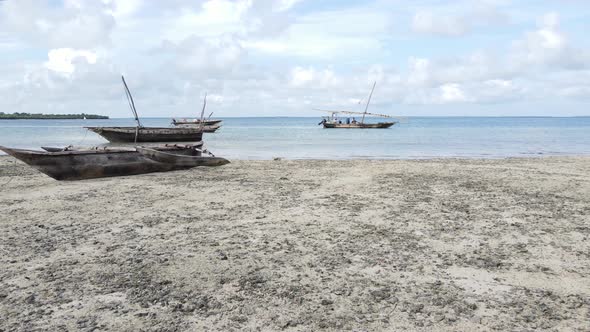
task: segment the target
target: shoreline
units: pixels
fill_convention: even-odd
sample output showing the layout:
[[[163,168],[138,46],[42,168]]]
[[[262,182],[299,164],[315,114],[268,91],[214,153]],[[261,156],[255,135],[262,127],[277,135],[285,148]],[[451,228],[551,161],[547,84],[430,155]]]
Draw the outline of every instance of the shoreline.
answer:
[[[223,167],[67,182],[58,182],[11,158],[0,158],[0,315],[0,330],[163,330],[175,327],[181,330],[411,330],[590,330],[590,227],[590,156],[544,158],[399,160],[235,160]]]
[[[291,161],[380,161],[384,162],[395,161],[430,161],[461,160],[471,160],[475,161],[479,160],[483,161],[488,160],[500,160],[523,159],[534,159],[532,160],[548,158],[590,158],[590,154],[578,153],[580,154],[535,154],[519,156],[492,156],[488,157],[476,156],[449,156],[437,157],[433,156],[429,157],[411,157],[387,158],[377,157],[373,158],[369,157],[347,158],[337,159],[333,158],[329,159],[317,158],[293,158],[280,156],[276,156],[262,159],[258,159],[226,158],[229,160],[244,162],[253,161],[274,161],[278,160]],[[0,158],[12,157],[0,151]],[[41,148],[33,149],[24,148],[22,149],[43,151]],[[215,155],[223,157],[223,154],[215,153]]]

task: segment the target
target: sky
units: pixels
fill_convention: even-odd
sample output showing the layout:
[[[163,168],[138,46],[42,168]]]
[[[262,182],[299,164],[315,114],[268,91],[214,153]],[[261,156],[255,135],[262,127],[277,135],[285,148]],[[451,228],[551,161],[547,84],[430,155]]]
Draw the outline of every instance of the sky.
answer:
[[[273,0],[0,0],[0,112],[92,113],[118,117],[131,117],[121,82],[123,74],[133,94],[140,117],[197,116],[201,109],[203,98],[207,93],[207,111],[221,117],[260,116],[322,116],[313,108],[363,111],[373,82],[377,82],[369,111],[404,116],[590,116],[590,0],[413,0]]]

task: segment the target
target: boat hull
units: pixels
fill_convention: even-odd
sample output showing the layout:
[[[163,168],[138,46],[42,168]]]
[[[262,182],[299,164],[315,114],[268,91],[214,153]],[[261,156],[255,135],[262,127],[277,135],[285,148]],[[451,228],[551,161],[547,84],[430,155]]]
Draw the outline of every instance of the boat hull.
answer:
[[[204,133],[205,132],[208,133],[212,133],[219,129],[222,125],[205,125],[201,127],[201,126],[202,125],[198,124],[188,123],[190,124],[174,124],[179,128],[189,128],[202,129]]]
[[[158,150],[147,148],[137,147],[137,151],[146,157],[153,160],[160,162],[173,164],[181,166],[197,167],[198,166],[221,166],[229,163],[228,159],[212,156],[196,156],[180,155]]]
[[[84,127],[87,129],[99,134],[110,142],[117,143],[150,142],[192,142],[201,141],[203,132],[198,128],[166,128],[146,127],[142,128],[130,127]]]
[[[133,149],[76,150],[72,151],[50,152],[5,148],[0,146],[1,150],[45,174],[57,180],[79,180],[106,177],[122,176],[187,169],[192,166],[158,162],[148,158]],[[200,151],[187,147],[181,148],[173,147],[157,149],[175,154],[195,156],[200,155]]]
[[[382,129],[389,128],[395,124],[397,122],[391,122],[369,123],[365,123],[347,124],[333,123],[325,122],[327,123],[323,123],[324,128],[337,129],[335,128],[342,129]]]
[[[200,125],[201,121],[198,119],[189,119],[177,120],[173,119],[172,124],[177,126],[182,125]],[[203,123],[206,126],[210,126],[219,124],[224,120],[204,120]]]

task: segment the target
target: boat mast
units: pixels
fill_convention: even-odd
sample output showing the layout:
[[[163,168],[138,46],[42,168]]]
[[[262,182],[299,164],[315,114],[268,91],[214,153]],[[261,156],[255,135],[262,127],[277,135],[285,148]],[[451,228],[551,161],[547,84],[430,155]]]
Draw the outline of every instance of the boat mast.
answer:
[[[376,81],[375,81],[371,91],[369,97],[367,101],[366,107],[362,117],[361,124],[365,123],[364,122],[365,116],[367,113],[368,107],[374,90],[376,83]]]
[[[201,127],[200,125],[201,131],[203,131],[204,121],[204,113],[206,105],[206,100],[207,94],[206,92],[204,99],[203,107],[202,109],[200,121]]]
[[[142,126],[139,120],[134,103],[132,96],[124,78],[123,74],[121,77],[123,82],[126,94],[129,104],[130,107],[134,115],[136,123],[138,128]]]

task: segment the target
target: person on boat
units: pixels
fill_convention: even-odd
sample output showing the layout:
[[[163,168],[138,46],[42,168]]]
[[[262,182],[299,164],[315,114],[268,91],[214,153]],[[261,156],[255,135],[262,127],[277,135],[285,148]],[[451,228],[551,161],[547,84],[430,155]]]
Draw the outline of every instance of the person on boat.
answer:
[[[356,124],[357,122],[355,118],[353,116],[352,120],[352,124]]]
[[[322,121],[319,122],[318,125],[322,125],[326,123],[328,121],[324,118],[323,117]]]
[[[350,124],[351,121],[349,117],[348,119],[347,117],[346,124]]]

